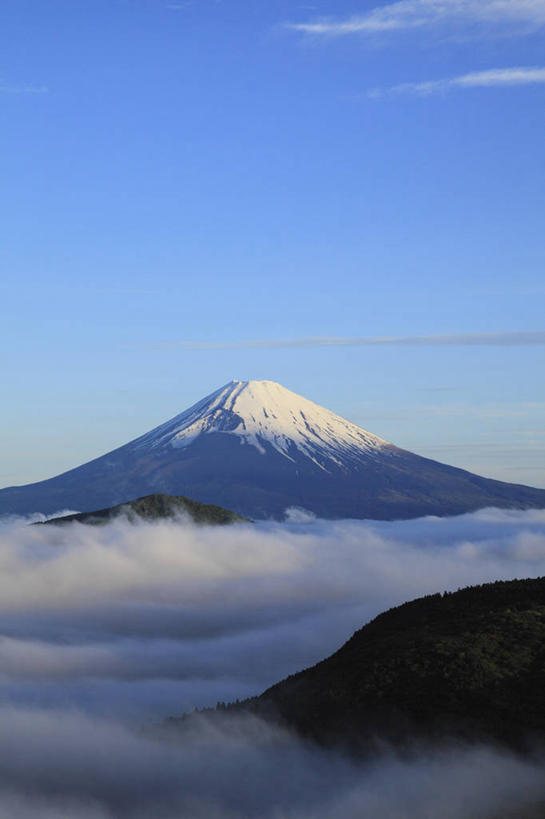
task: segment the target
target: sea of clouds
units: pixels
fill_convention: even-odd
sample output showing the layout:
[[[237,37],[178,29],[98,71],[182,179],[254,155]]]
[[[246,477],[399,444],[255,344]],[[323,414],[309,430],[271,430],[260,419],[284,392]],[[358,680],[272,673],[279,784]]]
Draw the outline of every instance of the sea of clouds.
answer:
[[[514,512],[487,510],[454,518],[428,518],[405,522],[321,521],[292,509],[286,523],[247,524],[225,527],[197,527],[184,520],[131,524],[121,518],[101,528],[72,523],[61,526],[29,526],[13,518],[0,528],[0,815],[24,819],[28,816],[85,819],[124,817],[261,817],[301,819],[340,817],[449,817],[494,816],[500,811],[545,798],[544,768],[486,748],[457,748],[432,759],[421,754],[407,762],[387,753],[372,764],[358,765],[332,753],[317,751],[282,731],[252,719],[217,723],[200,717],[189,736],[166,740],[149,729],[166,716],[256,694],[280,679],[327,656],[381,610],[421,595],[493,580],[545,576],[545,511]]]

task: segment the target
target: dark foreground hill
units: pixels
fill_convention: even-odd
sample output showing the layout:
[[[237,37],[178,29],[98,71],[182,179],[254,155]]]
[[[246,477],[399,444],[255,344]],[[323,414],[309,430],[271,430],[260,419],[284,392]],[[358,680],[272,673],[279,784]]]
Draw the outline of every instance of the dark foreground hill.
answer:
[[[368,518],[394,520],[430,515],[444,516],[461,514],[489,506],[505,508],[545,508],[545,490],[491,480],[408,452],[273,382],[269,381],[232,381],[163,425],[107,454],[46,481],[0,490],[0,514],[52,513],[70,508],[88,511],[112,506],[153,493],[188,496],[237,511],[241,515],[262,519],[282,519],[287,507],[300,506],[323,518]]]
[[[343,745],[358,751],[372,748],[377,740],[403,747],[417,739],[434,743],[447,738],[475,741],[494,741],[522,750],[545,739],[545,578],[494,583],[421,598],[385,612],[358,631],[339,651],[315,666],[290,677],[251,700],[219,709],[234,712],[246,711],[287,724],[303,736],[326,745]]]
[[[73,514],[40,522],[34,525],[60,525],[76,521],[89,525],[103,525],[118,517],[122,516],[130,521],[145,520],[151,521],[186,516],[196,523],[203,524],[226,524],[249,521],[233,512],[218,506],[201,503],[182,496],[174,496],[163,494],[155,494],[146,496],[123,504],[96,511]]]

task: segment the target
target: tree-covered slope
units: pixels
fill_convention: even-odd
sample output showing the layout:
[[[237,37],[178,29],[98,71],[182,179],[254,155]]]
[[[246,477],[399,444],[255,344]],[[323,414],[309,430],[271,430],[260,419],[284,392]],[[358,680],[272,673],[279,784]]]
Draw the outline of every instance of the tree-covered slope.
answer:
[[[99,525],[107,523],[117,517],[122,516],[132,521],[140,519],[149,520],[156,520],[181,516],[187,516],[196,523],[205,524],[224,524],[248,521],[246,519],[233,512],[222,507],[201,503],[182,496],[175,496],[163,494],[153,494],[132,501],[96,511],[79,513],[51,519],[40,525],[51,524],[57,525],[75,521],[92,525]]]
[[[326,744],[344,744],[361,749],[380,738],[400,745],[417,737],[431,741],[448,736],[474,740],[493,739],[518,748],[545,735],[545,578],[494,583],[421,598],[385,612],[362,628],[335,654],[311,668],[287,678],[254,699],[230,708],[247,710],[281,720],[305,736]]]

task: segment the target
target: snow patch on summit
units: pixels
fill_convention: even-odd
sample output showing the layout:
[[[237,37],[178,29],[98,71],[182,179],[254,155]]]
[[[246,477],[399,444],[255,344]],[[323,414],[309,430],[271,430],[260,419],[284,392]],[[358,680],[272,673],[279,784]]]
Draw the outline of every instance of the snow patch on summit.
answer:
[[[272,381],[232,381],[193,406],[188,410],[140,439],[140,445],[186,448],[201,434],[218,433],[238,436],[242,443],[255,447],[263,455],[269,446],[292,462],[297,451],[311,460],[321,469],[327,471],[327,460],[342,468],[347,457],[351,459],[362,455],[373,456],[393,445],[328,410]]]

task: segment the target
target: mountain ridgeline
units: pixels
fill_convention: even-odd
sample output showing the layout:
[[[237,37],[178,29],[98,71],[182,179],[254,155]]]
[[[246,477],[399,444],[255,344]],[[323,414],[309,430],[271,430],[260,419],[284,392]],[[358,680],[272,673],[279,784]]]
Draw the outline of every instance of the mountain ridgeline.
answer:
[[[288,507],[301,507],[323,518],[405,519],[427,515],[447,516],[469,512],[488,506],[508,508],[545,508],[545,490],[495,481],[422,457],[398,447],[272,381],[234,381],[223,386],[181,414],[139,438],[103,456],[53,478],[33,484],[0,490],[0,514],[54,513],[66,507],[86,511],[114,506],[138,497],[154,494],[182,495],[227,508],[254,519],[282,519]]]
[[[493,583],[424,597],[385,612],[359,630],[333,656],[273,686],[258,697],[236,705],[220,707],[219,711],[231,713],[249,712],[285,724],[303,736],[326,746],[341,745],[356,751],[371,750],[384,741],[395,746],[408,746],[416,740],[435,743],[452,738],[467,741],[493,741],[523,751],[545,742],[545,578]]]
[[[248,520],[229,510],[217,506],[201,503],[182,496],[174,496],[162,494],[154,494],[112,507],[91,512],[76,513],[39,522],[33,525],[64,525],[72,522],[76,522],[88,525],[104,525],[117,518],[121,517],[131,522],[186,518],[196,524],[219,525],[234,523],[249,522]]]

